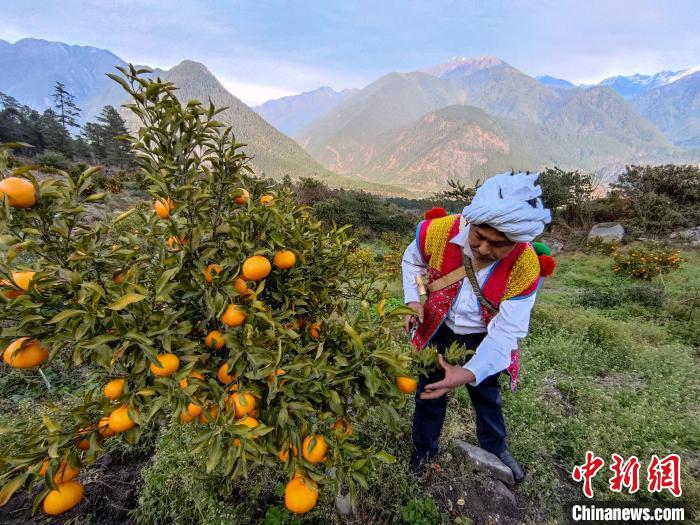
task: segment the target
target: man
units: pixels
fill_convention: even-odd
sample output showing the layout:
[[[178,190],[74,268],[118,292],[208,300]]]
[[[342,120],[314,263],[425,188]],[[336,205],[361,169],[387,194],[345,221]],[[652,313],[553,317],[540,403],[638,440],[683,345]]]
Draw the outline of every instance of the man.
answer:
[[[477,191],[471,204],[465,207],[462,214],[424,220],[419,224],[415,241],[408,246],[403,256],[402,267],[405,301],[416,313],[405,318],[406,329],[416,317],[418,324],[412,342],[420,351],[430,343],[438,349],[439,368],[429,378],[421,377],[417,391],[413,427],[413,447],[411,466],[417,472],[423,471],[426,461],[436,456],[447,405],[446,393],[466,384],[476,415],[476,432],[481,447],[499,457],[512,471],[516,482],[521,482],[526,475],[507,447],[499,375],[507,368],[514,388],[519,366],[517,340],[527,335],[531,311],[541,279],[539,260],[530,242],[543,231],[545,224],[551,222],[551,212],[542,206],[540,187],[535,185],[538,175],[503,173],[488,179]],[[477,351],[464,366],[449,366],[441,355],[455,341]],[[425,305],[421,304],[416,276],[427,275],[429,293]]]

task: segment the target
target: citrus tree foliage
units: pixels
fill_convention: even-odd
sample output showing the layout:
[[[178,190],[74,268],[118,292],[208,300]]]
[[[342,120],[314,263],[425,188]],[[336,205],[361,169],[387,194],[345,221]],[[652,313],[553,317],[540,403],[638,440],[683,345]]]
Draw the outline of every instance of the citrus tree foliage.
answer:
[[[218,110],[194,100],[181,105],[171,84],[141,77],[147,71],[128,68],[115,78],[134,99],[129,107],[144,123],[130,144],[152,198],[166,204],[165,219],[152,210],[131,209],[109,221],[90,224],[84,218],[86,209],[105,194],[89,194],[94,167],[77,176],[62,173],[37,182],[25,167],[11,174],[28,178],[35,186],[38,202],[30,209],[13,209],[5,198],[0,226],[6,255],[0,262],[0,277],[11,287],[13,271],[36,271],[26,293],[10,299],[2,295],[2,340],[7,343],[22,336],[36,339],[54,355],[63,351],[75,366],[91,365],[98,385],[67,410],[47,407],[45,416],[26,426],[2,430],[9,447],[0,450],[0,504],[18,489],[45,480],[46,486],[36,503],[55,485],[53,477],[64,458],[72,467],[87,468],[101,452],[104,438],[96,424],[119,408],[135,425],[111,438],[136,443],[146,425],[185,424],[193,403],[204,415],[192,423],[199,426],[194,448],[208,452],[205,470],[244,475],[251,466],[271,465],[324,483],[327,467],[337,467],[333,483],[347,482],[354,492],[373,462],[393,460],[385,452],[361,449],[339,419],[351,424],[375,407],[391,422],[404,398],[395,385],[395,376],[409,375],[411,354],[390,336],[405,308],[386,309],[371,272],[348,263],[352,241],[346,228],[325,227],[282,190],[275,193],[251,175],[246,158],[231,129],[215,119]],[[272,262],[281,249],[293,252],[296,262],[291,268],[281,269],[273,264],[268,277],[235,287],[245,261],[256,254]],[[319,440],[327,443],[326,461],[312,463],[302,456],[302,441],[310,435],[312,449]],[[172,375],[156,375],[161,354],[175,354],[180,365]],[[114,400],[107,399],[101,387],[117,377],[126,381]],[[226,326],[220,319],[231,305],[245,318],[240,326]],[[242,424],[235,414],[240,403],[258,425]],[[220,330],[224,345],[205,345],[205,336]],[[234,393],[251,393],[255,407],[247,406],[247,397],[237,404],[231,402]],[[216,378],[223,363],[234,380],[226,385]],[[43,477],[38,473],[45,457],[51,460]]]

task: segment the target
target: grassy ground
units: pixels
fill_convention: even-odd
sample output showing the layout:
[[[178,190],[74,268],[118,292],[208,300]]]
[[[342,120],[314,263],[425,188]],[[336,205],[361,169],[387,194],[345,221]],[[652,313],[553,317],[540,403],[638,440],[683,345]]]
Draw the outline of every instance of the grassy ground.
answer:
[[[412,401],[401,410],[402,424],[398,429],[390,429],[375,417],[354,429],[360,445],[384,448],[399,460],[371,473],[368,490],[360,496],[357,523],[491,523],[497,514],[507,523],[558,523],[562,516],[562,502],[581,498],[580,486],[571,481],[571,469],[582,462],[587,449],[606,460],[606,467],[594,480],[595,499],[671,500],[667,492],[653,496],[646,491],[646,468],[652,454],[680,453],[683,461],[681,499],[694,509],[700,509],[698,395],[700,389],[697,334],[700,330],[700,252],[685,252],[684,269],[642,287],[614,276],[611,257],[580,253],[560,255],[557,273],[545,283],[532,318],[530,335],[523,346],[523,376],[518,393],[503,392],[511,449],[528,471],[527,481],[516,490],[517,504],[513,509],[482,497],[491,482],[461,463],[447,445],[439,458],[440,469],[419,482],[407,471]],[[209,479],[203,475],[203,458],[186,453],[192,431],[176,425],[157,434],[152,459],[142,472],[143,481],[133,519],[141,523],[336,523],[332,494],[323,490],[317,509],[301,518],[292,518],[280,507],[284,480],[275,465],[263,468],[244,481],[217,476]],[[38,378],[5,369],[0,376],[0,397],[3,401],[0,423],[11,423],[16,417],[30,417],[35,405],[25,399],[42,389]],[[613,495],[606,489],[612,452],[628,457],[635,454],[642,463],[640,491],[633,496]],[[476,444],[471,405],[463,388],[451,397],[443,442],[457,437]],[[400,285],[398,277],[387,288],[400,300]],[[69,376],[71,389],[80,377]],[[60,370],[54,371],[60,393]]]

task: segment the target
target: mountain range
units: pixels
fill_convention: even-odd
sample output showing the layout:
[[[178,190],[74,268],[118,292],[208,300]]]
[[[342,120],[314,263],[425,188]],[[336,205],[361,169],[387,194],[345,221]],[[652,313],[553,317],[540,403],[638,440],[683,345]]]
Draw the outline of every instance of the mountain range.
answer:
[[[629,162],[697,162],[700,148],[700,70],[694,69],[606,79],[595,86],[581,86],[550,76],[533,78],[494,56],[470,58],[458,57],[421,71],[387,74],[361,89],[335,91],[327,87],[276,100],[251,108],[226,90],[203,64],[186,60],[168,71],[156,70],[153,74],[175,83],[183,100],[196,99],[228,108],[219,117],[233,127],[238,141],[245,142],[256,171],[275,177],[317,176],[334,186],[359,187],[383,193],[442,190],[447,178],[474,179],[505,169],[535,169],[555,165],[567,169],[585,169],[608,177]],[[26,38],[13,44],[0,40],[0,91],[40,110],[50,106],[53,82],[62,81],[83,110],[83,121],[92,120],[106,103],[116,107],[125,102],[122,89],[104,75],[125,62],[110,51]],[[137,123],[128,117],[131,127]]]

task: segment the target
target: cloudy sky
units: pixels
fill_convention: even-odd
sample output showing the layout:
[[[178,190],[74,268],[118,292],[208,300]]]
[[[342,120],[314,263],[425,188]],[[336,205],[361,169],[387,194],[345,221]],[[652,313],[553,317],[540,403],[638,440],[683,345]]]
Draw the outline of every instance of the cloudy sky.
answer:
[[[494,55],[532,76],[547,74],[579,83],[592,83],[615,74],[649,73],[679,69],[700,64],[700,11],[697,0],[573,0],[393,1],[371,0],[321,1],[89,0],[0,0],[0,38],[12,42],[27,36],[109,49],[125,60],[167,69],[187,58],[205,63],[230,91],[250,104],[327,85],[337,89],[363,86],[389,71],[413,71],[440,63],[456,56]]]

